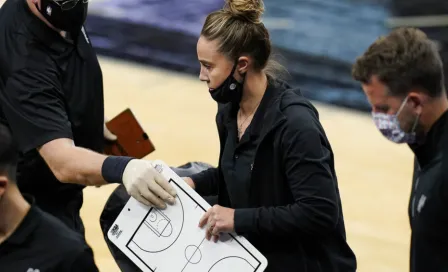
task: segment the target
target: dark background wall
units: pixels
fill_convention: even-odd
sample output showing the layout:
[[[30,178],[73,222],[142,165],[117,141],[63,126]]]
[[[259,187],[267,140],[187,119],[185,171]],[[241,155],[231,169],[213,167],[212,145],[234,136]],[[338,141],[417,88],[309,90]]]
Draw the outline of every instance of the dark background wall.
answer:
[[[404,26],[408,26],[417,27],[424,31],[430,38],[438,42],[440,46],[440,54],[444,63],[445,77],[446,78],[448,74],[448,1],[444,0],[391,0],[386,6],[390,11],[390,17],[401,19],[402,24],[396,25],[392,24],[391,27]],[[448,90],[448,82],[445,80],[446,89]]]
[[[384,22],[389,15],[385,1],[313,0],[267,0],[264,21],[271,33],[277,59],[290,71],[289,81],[294,85],[300,86],[309,98],[324,102],[367,111],[369,106],[358,84],[351,79],[350,67],[357,55],[361,54],[376,37],[389,31]],[[197,75],[199,68],[196,56],[196,42],[205,17],[210,12],[223,6],[224,0],[104,0],[91,2],[87,27],[93,44],[101,54],[135,61]]]

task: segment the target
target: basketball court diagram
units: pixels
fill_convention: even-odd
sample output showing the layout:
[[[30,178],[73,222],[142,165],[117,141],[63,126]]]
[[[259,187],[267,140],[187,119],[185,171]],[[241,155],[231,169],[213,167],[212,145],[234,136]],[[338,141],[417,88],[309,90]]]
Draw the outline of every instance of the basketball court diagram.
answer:
[[[177,190],[178,194],[175,205],[171,206],[164,210],[160,210],[156,208],[151,208],[142,221],[139,226],[126,244],[127,249],[133,254],[152,272],[196,272],[200,271],[219,272],[229,271],[230,266],[234,272],[256,272],[262,262],[231,234],[223,234],[217,243],[205,239],[205,230],[198,227],[199,220],[207,210],[171,178],[170,182]]]

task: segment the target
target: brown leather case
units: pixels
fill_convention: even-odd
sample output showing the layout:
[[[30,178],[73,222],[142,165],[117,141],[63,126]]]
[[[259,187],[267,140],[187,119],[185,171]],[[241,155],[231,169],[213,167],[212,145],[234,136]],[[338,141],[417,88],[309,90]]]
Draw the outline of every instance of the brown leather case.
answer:
[[[138,122],[131,110],[128,108],[106,123],[107,128],[118,137],[116,141],[106,141],[105,154],[119,156],[128,156],[140,159],[153,152],[156,149],[146,133]]]

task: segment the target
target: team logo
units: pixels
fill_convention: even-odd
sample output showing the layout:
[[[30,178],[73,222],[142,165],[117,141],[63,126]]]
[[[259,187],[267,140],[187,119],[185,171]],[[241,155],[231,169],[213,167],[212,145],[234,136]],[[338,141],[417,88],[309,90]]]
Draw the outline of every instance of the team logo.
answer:
[[[116,236],[117,240],[118,239],[122,232],[122,230],[120,230],[118,225],[116,224],[112,227],[111,232],[112,236]]]
[[[119,230],[119,228],[117,224],[115,224],[111,230],[111,234],[114,235],[116,235]]]

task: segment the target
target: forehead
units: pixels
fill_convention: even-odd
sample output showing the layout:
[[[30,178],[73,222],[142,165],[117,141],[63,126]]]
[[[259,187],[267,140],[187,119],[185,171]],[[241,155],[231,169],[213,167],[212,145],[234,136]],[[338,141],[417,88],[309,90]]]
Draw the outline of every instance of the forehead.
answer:
[[[218,49],[218,41],[216,40],[211,41],[201,36],[198,41],[197,46],[197,51],[198,57],[200,61],[211,62],[215,62],[222,58],[222,54],[219,53],[217,49]]]
[[[372,76],[371,80],[367,83],[363,83],[362,86],[363,90],[366,95],[368,100],[372,107],[372,111],[387,112],[391,109],[395,109],[400,106],[401,100],[400,98],[389,95],[388,89],[386,85],[381,82],[376,76]]]

